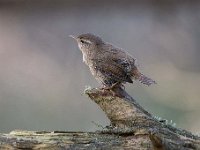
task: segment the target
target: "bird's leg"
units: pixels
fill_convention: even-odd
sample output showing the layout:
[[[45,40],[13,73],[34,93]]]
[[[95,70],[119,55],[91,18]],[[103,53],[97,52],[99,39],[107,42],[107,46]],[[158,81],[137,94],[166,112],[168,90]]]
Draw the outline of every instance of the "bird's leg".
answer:
[[[106,86],[101,89],[105,90],[113,90],[113,89],[121,84],[120,82],[117,82],[115,83],[110,86]]]
[[[119,96],[121,95],[117,94],[116,89],[117,91],[117,88],[122,86],[125,87],[119,82],[114,83],[112,86],[105,86],[101,88],[104,92],[108,91],[112,92],[112,95],[115,96]]]

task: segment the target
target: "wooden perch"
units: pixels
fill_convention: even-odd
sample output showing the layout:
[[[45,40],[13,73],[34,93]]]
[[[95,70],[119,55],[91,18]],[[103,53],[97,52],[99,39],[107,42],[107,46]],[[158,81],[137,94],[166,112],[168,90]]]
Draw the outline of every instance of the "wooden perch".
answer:
[[[107,127],[102,131],[92,132],[80,132],[58,131],[50,132],[42,131],[44,132],[22,131],[13,131],[8,134],[0,134],[0,149],[77,149],[120,149],[138,149],[147,150],[151,149],[160,150],[200,150],[200,138],[194,135],[187,131],[179,129],[167,124],[164,120],[158,120],[156,119],[139,105],[137,103],[133,98],[126,93],[124,89],[120,88],[116,88],[112,91],[108,91],[97,89],[86,89],[85,92],[90,98],[93,101],[100,106],[110,120],[111,125]]]

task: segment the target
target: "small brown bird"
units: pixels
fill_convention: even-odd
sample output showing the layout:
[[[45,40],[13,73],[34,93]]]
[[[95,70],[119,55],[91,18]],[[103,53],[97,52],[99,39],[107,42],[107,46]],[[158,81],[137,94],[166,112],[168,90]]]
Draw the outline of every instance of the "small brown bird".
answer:
[[[155,81],[147,77],[141,73],[136,65],[136,60],[129,54],[123,50],[103,41],[101,38],[95,35],[88,33],[86,34],[82,34],[76,37],[71,35],[69,36],[76,40],[81,51],[83,55],[83,61],[87,65],[88,65],[90,70],[92,74],[96,79],[96,80],[102,84],[104,89],[111,89],[116,86],[120,86],[124,83],[128,82],[129,83],[133,83],[133,80],[137,80],[144,84],[149,86],[149,85],[157,83]]]

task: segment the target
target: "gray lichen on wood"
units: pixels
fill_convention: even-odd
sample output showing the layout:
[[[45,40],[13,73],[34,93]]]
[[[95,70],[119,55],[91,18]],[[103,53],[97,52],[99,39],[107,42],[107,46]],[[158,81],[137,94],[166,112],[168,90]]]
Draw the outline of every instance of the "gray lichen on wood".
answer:
[[[84,91],[90,98],[93,101],[105,112],[106,116],[110,119],[111,125],[105,128],[104,130],[91,133],[92,132],[80,132],[58,131],[51,132],[43,131],[38,132],[30,131],[23,131],[17,130],[12,132],[8,134],[0,134],[0,149],[77,149],[136,149],[147,150],[151,149],[162,150],[179,150],[200,149],[200,138],[196,136],[185,130],[178,129],[172,126],[166,124],[156,119],[139,105],[136,101],[121,88],[117,88],[112,91],[103,90],[99,89],[94,89],[88,88]]]

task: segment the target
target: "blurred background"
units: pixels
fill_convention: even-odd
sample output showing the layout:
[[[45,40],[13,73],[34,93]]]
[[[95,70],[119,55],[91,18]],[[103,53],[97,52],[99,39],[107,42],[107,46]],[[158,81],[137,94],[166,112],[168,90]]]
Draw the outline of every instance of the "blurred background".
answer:
[[[154,115],[171,120],[176,123],[178,127],[186,129],[195,133],[200,132],[200,58],[200,2],[196,1],[162,0],[156,1],[146,0],[139,1],[129,0],[102,1],[87,0],[83,1],[79,0],[0,0],[0,114],[0,132],[8,132],[15,129],[40,130],[71,130],[92,131],[99,129],[93,122],[104,126],[109,125],[109,121],[104,114],[95,103],[91,102],[83,93],[85,86],[88,85],[95,87],[99,86],[90,73],[87,66],[82,61],[82,55],[77,46],[74,40],[67,36],[71,34],[76,35],[89,32],[99,35],[106,41],[125,49],[137,59],[142,72],[158,82],[158,84],[150,87],[144,86],[136,82],[133,84],[127,84],[126,89],[142,106]]]

